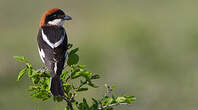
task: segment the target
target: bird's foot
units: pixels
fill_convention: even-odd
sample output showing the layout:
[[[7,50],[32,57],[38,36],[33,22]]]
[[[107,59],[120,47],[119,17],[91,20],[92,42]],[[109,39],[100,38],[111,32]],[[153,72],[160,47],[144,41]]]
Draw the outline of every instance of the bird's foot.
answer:
[[[47,69],[47,67],[43,66],[45,67],[43,67],[39,69],[38,68],[38,72],[45,73],[45,72]]]

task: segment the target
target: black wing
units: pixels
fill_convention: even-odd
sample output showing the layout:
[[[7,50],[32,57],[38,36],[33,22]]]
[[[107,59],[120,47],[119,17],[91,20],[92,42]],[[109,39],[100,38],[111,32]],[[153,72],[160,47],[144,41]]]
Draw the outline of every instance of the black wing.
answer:
[[[39,30],[37,39],[39,48],[39,51],[41,58],[47,67],[53,78],[56,75],[60,75],[63,69],[66,57],[67,51],[67,43],[68,45],[67,37],[66,33],[63,27],[53,26],[48,26],[44,27],[41,27]],[[61,45],[56,46],[53,48],[52,49],[52,45],[55,44],[60,41],[62,37],[64,37],[63,41],[59,44]],[[46,37],[49,42],[48,41],[47,43],[45,39],[44,41],[43,34]],[[50,47],[49,41],[51,44],[51,46]]]

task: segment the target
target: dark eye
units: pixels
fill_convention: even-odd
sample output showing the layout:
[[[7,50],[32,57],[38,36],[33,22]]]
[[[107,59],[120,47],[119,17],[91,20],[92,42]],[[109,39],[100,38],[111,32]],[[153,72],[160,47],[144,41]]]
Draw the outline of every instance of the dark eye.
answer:
[[[53,17],[56,17],[58,15],[54,14]]]

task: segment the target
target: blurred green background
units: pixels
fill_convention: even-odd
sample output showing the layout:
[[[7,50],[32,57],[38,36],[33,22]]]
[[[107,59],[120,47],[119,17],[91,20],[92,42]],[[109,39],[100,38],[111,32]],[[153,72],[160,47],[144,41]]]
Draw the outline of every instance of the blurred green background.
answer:
[[[137,100],[135,104],[126,106],[119,106],[114,110],[197,110],[198,108],[198,35],[198,1],[194,0],[77,0],[0,0],[0,110],[39,110],[54,110],[56,109],[63,110],[65,103],[55,104],[51,101],[42,103],[38,100],[31,100],[27,90],[30,83],[28,79],[24,78],[21,82],[16,82],[17,72],[24,66],[16,61],[11,57],[16,55],[21,56],[26,56],[37,69],[43,65],[38,54],[36,38],[40,20],[42,13],[51,8],[58,7],[65,11],[67,14],[72,16],[73,20],[65,24],[70,43],[73,43],[75,47],[80,47],[80,64],[86,64],[91,71],[102,74],[102,79],[98,80],[98,84],[102,86],[98,89],[90,89],[90,92],[82,93],[78,98],[89,95],[88,97],[99,97],[103,95],[103,83],[109,83],[117,86],[115,93],[119,95],[129,94],[137,96]]]

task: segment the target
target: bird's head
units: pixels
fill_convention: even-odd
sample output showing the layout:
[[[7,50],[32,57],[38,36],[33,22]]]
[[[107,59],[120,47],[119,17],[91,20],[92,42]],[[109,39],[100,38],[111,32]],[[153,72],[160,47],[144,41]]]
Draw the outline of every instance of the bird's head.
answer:
[[[40,26],[51,25],[61,26],[63,25],[65,20],[71,20],[72,18],[64,13],[61,9],[55,8],[53,8],[49,10],[44,13],[41,18],[40,22]]]

